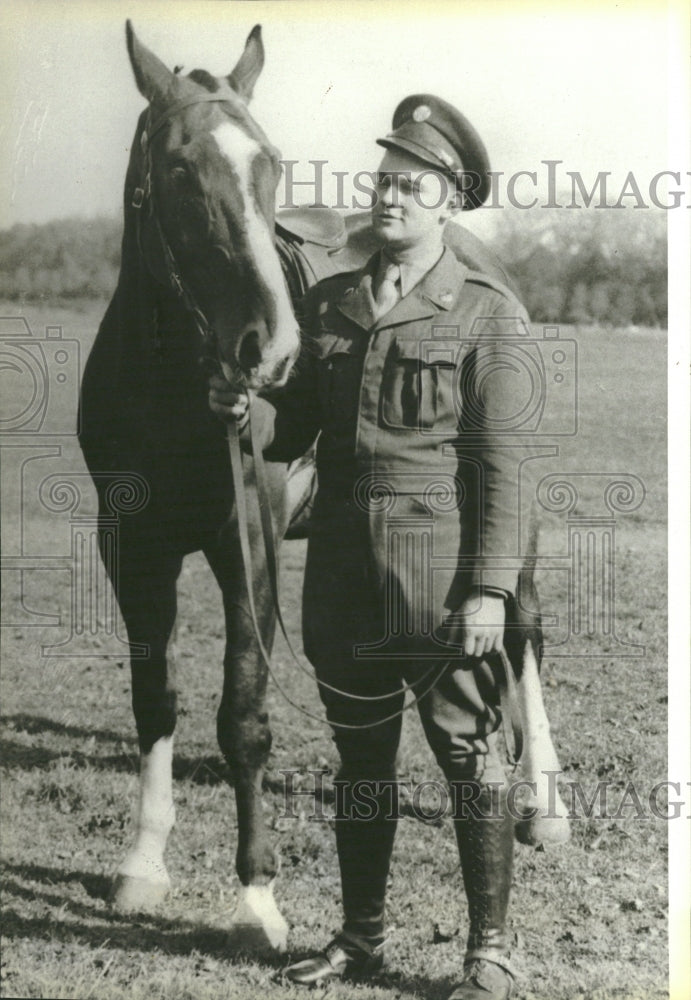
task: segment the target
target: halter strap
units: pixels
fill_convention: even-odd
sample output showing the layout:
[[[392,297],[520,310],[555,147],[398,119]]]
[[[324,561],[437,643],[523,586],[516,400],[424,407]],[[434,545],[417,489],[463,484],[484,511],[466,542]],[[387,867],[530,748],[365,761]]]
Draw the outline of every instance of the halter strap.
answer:
[[[230,103],[231,99],[228,95],[221,95],[217,93],[207,93],[180,99],[172,104],[162,112],[151,126],[147,136],[149,142],[174,115],[188,107],[203,103]]]

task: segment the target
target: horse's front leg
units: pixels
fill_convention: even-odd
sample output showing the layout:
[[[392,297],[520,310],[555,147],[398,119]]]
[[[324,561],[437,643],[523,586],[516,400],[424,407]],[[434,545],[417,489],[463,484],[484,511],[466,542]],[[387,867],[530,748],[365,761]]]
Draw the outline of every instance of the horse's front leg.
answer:
[[[132,698],[140,752],[140,778],[132,845],[118,868],[113,884],[112,905],[120,911],[150,911],[160,906],[170,891],[170,881],[164,861],[164,849],[175,819],[172,789],[173,736],[176,720],[176,696],[169,645],[176,615],[176,582],[182,559],[173,559],[157,564],[151,552],[151,561],[138,559],[135,567],[126,558],[121,564],[118,585],[118,595],[130,642],[143,645],[147,651],[145,656],[131,658]]]
[[[238,831],[236,868],[241,885],[239,902],[231,921],[231,941],[238,948],[270,948],[284,951],[287,941],[288,926],[274,901],[273,884],[279,865],[278,857],[269,839],[262,811],[262,780],[272,741],[265,701],[268,671],[258,647],[249,611],[247,593],[238,542],[237,526],[232,520],[220,535],[216,548],[205,552],[223,593],[227,636],[224,663],[224,687],[217,719],[218,742],[229,767],[236,796]],[[255,606],[265,649],[271,651],[275,622],[275,616],[267,575],[260,528],[252,514],[249,529],[253,560]],[[255,516],[259,506],[250,494],[250,508]]]

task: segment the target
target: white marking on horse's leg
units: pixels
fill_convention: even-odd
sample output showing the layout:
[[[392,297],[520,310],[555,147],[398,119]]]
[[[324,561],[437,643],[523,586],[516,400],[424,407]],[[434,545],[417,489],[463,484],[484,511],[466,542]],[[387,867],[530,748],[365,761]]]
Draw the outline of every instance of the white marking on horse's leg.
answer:
[[[296,351],[299,346],[299,333],[290,298],[274,242],[274,235],[269,229],[267,222],[259,210],[251,188],[252,164],[260,149],[259,144],[243,130],[229,121],[215,128],[211,134],[238,178],[240,191],[244,204],[247,241],[258,272],[261,276],[274,301],[276,316],[275,328],[269,344],[265,346],[261,368],[271,372],[279,362]]]
[[[134,843],[117,871],[114,887],[114,904],[120,909],[145,909],[159,904],[169,891],[170,881],[163,858],[166,842],[175,820],[175,812],[172,793],[172,774],[173,736],[159,738],[148,754],[142,754],[140,766],[139,795],[136,814]]]
[[[536,793],[529,792],[525,806],[533,816],[517,822],[516,835],[521,842],[535,845],[541,843],[560,843],[569,839],[570,832],[566,809],[557,790],[557,775],[562,772],[551,737],[549,723],[544,705],[537,663],[530,642],[525,643],[522,673],[518,683],[518,693],[525,733],[522,767],[524,779],[535,784]]]
[[[273,895],[273,881],[267,885],[253,885],[241,887],[239,901],[231,920],[230,932],[232,945],[237,948],[251,950],[269,948],[284,952],[287,944],[288,925],[278,908]]]

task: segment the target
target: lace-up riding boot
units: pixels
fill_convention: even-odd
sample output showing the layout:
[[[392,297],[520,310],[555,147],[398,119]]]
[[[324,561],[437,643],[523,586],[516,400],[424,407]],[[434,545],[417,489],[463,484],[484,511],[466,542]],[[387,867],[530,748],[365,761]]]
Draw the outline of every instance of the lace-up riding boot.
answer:
[[[513,993],[513,979],[508,959],[506,920],[512,873],[514,832],[512,818],[507,809],[505,789],[470,782],[475,795],[465,796],[459,782],[456,788],[456,810],[454,822],[468,907],[470,926],[465,963],[465,978],[452,996],[453,1000],[506,1000]]]

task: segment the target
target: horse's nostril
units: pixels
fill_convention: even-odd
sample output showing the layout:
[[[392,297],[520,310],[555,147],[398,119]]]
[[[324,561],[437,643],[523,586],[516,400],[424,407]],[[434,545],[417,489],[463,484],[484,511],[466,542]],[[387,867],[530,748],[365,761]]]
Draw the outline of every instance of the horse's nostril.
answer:
[[[239,346],[238,351],[238,361],[240,366],[243,371],[247,372],[258,367],[262,359],[262,355],[260,343],[260,333],[255,329],[251,329],[245,333]]]

